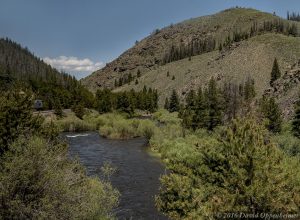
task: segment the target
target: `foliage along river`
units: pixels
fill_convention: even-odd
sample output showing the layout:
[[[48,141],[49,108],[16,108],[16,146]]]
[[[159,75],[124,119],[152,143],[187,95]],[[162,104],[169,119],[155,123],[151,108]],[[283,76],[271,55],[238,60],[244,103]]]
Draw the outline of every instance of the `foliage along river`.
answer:
[[[101,175],[100,167],[102,166],[104,162],[110,162],[113,166],[117,168],[117,172],[111,177],[112,185],[119,190],[121,194],[119,206],[115,211],[117,218],[121,220],[130,219],[134,220],[138,219],[153,220],[168,219],[158,212],[155,207],[154,196],[157,195],[159,187],[159,176],[165,173],[165,168],[158,159],[152,156],[147,151],[145,138],[139,138],[128,140],[113,140],[105,139],[95,132],[88,132],[86,133],[65,133],[69,144],[69,150],[72,157],[78,156],[81,162],[86,168],[89,175]]]

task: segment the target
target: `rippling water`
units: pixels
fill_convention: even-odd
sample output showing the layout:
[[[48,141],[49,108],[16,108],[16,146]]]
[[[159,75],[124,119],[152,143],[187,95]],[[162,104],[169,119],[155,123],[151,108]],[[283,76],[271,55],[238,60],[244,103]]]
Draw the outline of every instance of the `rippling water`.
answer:
[[[137,220],[135,219],[155,220],[168,219],[158,212],[154,205],[154,197],[158,192],[160,175],[165,174],[165,169],[164,167],[157,158],[151,156],[147,153],[146,142],[145,138],[137,138],[135,139],[122,141],[118,140],[109,140],[101,137],[95,132],[91,132],[87,133],[64,133],[69,143],[71,156],[79,156],[79,159],[86,168],[89,175],[100,175],[100,168],[104,162],[110,162],[113,166],[117,168],[117,172],[112,177],[112,184],[120,191],[121,195],[119,207],[115,212],[119,220],[128,219]]]

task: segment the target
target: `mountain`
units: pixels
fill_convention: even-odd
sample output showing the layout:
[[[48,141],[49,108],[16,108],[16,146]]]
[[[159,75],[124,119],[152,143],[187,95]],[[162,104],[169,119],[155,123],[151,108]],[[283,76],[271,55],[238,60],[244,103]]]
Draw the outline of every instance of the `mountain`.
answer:
[[[60,72],[50,66],[37,57],[26,48],[22,47],[21,45],[7,38],[5,39],[0,39],[0,92],[10,91],[14,87],[20,87],[20,89],[28,89],[32,91],[37,99],[43,99],[45,109],[51,109],[59,106],[65,108],[69,108],[77,102],[84,102],[85,105],[91,105],[92,94],[83,87],[74,77],[69,75],[70,74]]]
[[[160,97],[160,105],[162,105],[165,98],[169,96],[174,88],[183,97],[191,89],[196,89],[200,86],[205,86],[210,78],[214,77],[221,82],[240,82],[249,77],[254,78],[258,95],[262,95],[269,88],[270,75],[274,59],[277,58],[282,72],[288,71],[289,67],[295,64],[300,57],[300,40],[299,35],[300,23],[283,19],[275,15],[252,9],[238,8],[231,8],[214,15],[195,18],[155,31],[150,35],[122,54],[117,59],[106,65],[103,69],[99,70],[82,80],[82,84],[92,91],[103,88],[112,88],[116,91],[135,89],[139,90],[146,86],[158,89]],[[137,77],[138,71],[141,76]]]

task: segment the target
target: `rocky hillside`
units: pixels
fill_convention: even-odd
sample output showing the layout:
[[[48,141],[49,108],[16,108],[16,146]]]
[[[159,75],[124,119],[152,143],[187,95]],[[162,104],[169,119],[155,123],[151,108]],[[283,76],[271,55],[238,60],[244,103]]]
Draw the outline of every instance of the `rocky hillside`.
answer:
[[[265,90],[269,88],[270,76],[274,59],[276,57],[279,63],[280,69],[282,73],[289,70],[290,66],[297,62],[300,57],[300,37],[285,36],[280,34],[269,33],[262,35],[256,36],[248,40],[233,44],[228,48],[221,51],[215,51],[192,57],[191,61],[188,58],[164,65],[148,72],[139,78],[137,86],[134,82],[115,89],[116,91],[129,90],[132,88],[139,90],[145,85],[158,89],[160,97],[160,105],[162,105],[166,97],[169,97],[173,89],[176,89],[178,93],[183,97],[190,89],[196,89],[200,86],[205,86],[211,77],[216,78],[220,83],[229,82],[234,82],[238,83],[244,81],[249,76],[255,80],[255,84],[258,95],[262,95]]]
[[[274,82],[272,86],[265,90],[264,95],[271,96],[275,97],[278,101],[279,102],[285,118],[290,118],[293,114],[293,107],[298,99],[300,94],[300,58],[297,62],[292,65],[287,67],[282,77]]]
[[[233,33],[237,32],[241,33],[246,32],[250,33],[253,25],[257,27],[262,27],[264,22],[278,20],[278,17],[268,13],[264,13],[253,9],[234,8],[223,11],[214,15],[196,18],[185,21],[181,23],[169,26],[160,30],[156,30],[149,36],[139,42],[133,47],[126,51],[115,60],[107,64],[104,68],[93,73],[89,76],[82,80],[82,84],[86,86],[91,90],[94,91],[100,88],[113,88],[115,80],[125,76],[131,73],[134,77],[139,69],[142,75],[160,66],[163,62],[164,58],[172,46],[187,45],[194,40],[204,40],[213,39],[215,43],[215,49],[217,49],[220,44],[224,44],[228,37],[233,37]]]

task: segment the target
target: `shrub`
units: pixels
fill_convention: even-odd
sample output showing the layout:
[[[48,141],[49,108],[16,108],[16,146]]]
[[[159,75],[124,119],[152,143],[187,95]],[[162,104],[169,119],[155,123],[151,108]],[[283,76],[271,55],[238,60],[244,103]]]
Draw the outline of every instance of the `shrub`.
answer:
[[[60,129],[61,131],[66,132],[72,132],[87,131],[91,131],[96,130],[96,126],[95,123],[91,123],[87,121],[82,120],[78,118],[73,115],[68,115],[67,117],[60,119],[54,122]]]
[[[300,139],[296,137],[291,134],[282,134],[274,136],[273,140],[275,141],[282,150],[290,156],[300,156]]]
[[[53,145],[38,137],[33,137],[28,139],[20,138],[10,146],[9,150],[4,156],[0,173],[0,218],[7,219],[109,219],[112,215],[112,209],[117,206],[119,193],[113,189],[109,182],[101,181],[96,178],[91,178],[86,176],[84,168],[76,161],[72,161],[68,159],[67,149],[65,145]]]
[[[146,137],[149,141],[154,134],[156,129],[156,127],[153,121],[147,120],[140,120],[139,123],[137,133],[141,136]]]
[[[153,119],[158,121],[159,123],[166,124],[180,124],[182,120],[183,119],[178,118],[178,112],[175,112],[171,113],[165,109],[161,109],[159,110],[153,114]]]
[[[188,136],[184,139],[165,140],[160,148],[163,158],[167,159],[168,168],[172,171],[170,175],[162,176],[162,185],[159,195],[156,199],[156,203],[159,209],[175,219],[197,219],[215,218],[214,213],[260,213],[264,212],[275,213],[298,213],[298,208],[300,204],[300,178],[299,160],[284,155],[270,139],[270,134],[265,130],[264,126],[260,125],[253,119],[241,119],[235,121],[225,129],[219,131],[219,135],[205,136],[201,131],[199,136]]]
[[[83,104],[81,103],[77,103],[79,104],[75,104],[72,108],[72,111],[75,113],[76,117],[81,118],[79,119],[83,119],[84,113],[85,115],[85,110]]]

